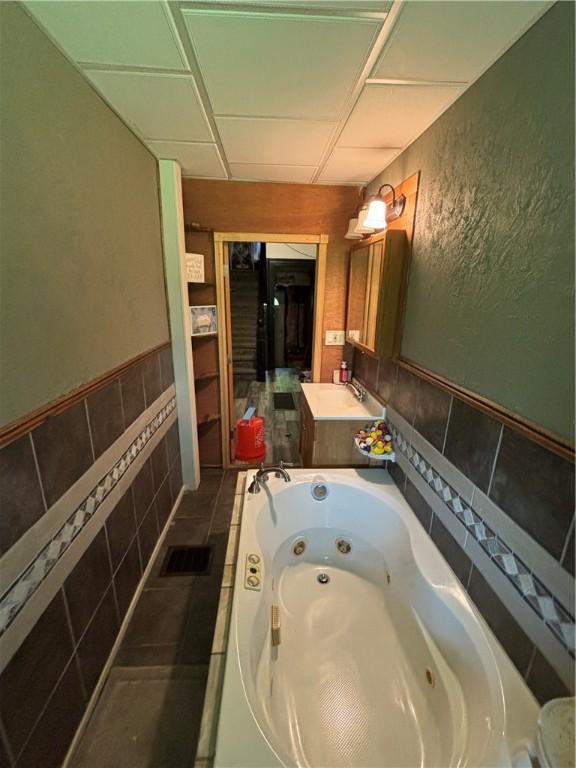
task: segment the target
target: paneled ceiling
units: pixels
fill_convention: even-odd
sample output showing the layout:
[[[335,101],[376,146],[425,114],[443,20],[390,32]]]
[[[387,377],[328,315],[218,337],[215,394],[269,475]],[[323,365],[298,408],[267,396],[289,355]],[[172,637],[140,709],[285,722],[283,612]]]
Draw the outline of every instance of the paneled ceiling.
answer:
[[[173,2],[158,0],[26,0],[26,7],[53,40],[73,60],[104,98],[159,158],[178,159],[185,176],[224,179],[363,185],[371,180],[443,112],[552,5],[549,0],[217,0]]]

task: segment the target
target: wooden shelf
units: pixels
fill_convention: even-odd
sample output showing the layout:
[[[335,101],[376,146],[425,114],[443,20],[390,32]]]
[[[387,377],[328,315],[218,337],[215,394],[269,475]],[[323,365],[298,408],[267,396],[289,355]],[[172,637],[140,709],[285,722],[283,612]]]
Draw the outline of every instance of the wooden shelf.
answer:
[[[219,344],[218,333],[208,333],[199,335],[191,335],[191,348],[195,372],[195,393],[198,440],[198,448],[201,466],[222,466],[222,442],[221,427],[222,421],[220,399],[220,377]],[[204,255],[204,282],[186,282],[186,289],[189,306],[213,306],[218,304],[216,286],[216,265],[212,230],[194,226],[186,226],[185,243],[187,252]]]
[[[220,420],[221,417],[219,413],[214,413],[210,414],[206,414],[197,418],[197,424],[200,425],[211,423]]]
[[[217,371],[211,371],[213,372],[208,372],[197,374],[196,373],[194,377],[196,381],[204,381],[219,377],[219,372]]]

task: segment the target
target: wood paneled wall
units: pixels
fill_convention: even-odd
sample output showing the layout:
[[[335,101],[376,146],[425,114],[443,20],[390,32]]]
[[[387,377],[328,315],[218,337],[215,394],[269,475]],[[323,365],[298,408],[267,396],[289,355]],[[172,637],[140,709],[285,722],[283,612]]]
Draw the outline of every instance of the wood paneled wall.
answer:
[[[349,218],[358,206],[359,192],[358,187],[221,181],[193,179],[183,179],[184,220],[186,225],[198,224],[224,233],[233,231],[302,234],[325,234],[329,235],[326,285],[324,307],[324,331],[345,329],[345,316],[350,242],[343,238]],[[322,346],[321,381],[330,381],[333,369],[338,368],[344,351],[342,347]]]

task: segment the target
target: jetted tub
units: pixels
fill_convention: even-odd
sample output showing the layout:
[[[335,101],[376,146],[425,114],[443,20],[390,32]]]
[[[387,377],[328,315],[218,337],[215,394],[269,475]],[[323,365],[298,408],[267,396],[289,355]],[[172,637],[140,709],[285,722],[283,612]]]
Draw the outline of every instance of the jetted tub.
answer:
[[[215,768],[232,767],[312,766],[326,768],[372,766],[396,768],[471,766],[482,768],[515,765],[514,755],[532,745],[538,711],[535,700],[469,600],[466,593],[385,471],[375,470],[290,470],[291,483],[272,477],[260,494],[245,496],[215,760]]]

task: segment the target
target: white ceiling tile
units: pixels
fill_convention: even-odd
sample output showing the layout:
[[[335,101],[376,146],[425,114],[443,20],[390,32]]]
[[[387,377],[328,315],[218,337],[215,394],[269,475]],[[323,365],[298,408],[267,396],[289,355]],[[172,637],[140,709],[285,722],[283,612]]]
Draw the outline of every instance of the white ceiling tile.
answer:
[[[218,115],[236,115],[337,120],[364,66],[382,22],[377,20],[306,16],[289,14],[192,11],[184,9],[183,14],[214,112]]]
[[[295,166],[283,165],[251,164],[241,163],[229,163],[230,170],[233,179],[242,180],[251,180],[294,183],[310,183],[316,170],[316,167],[293,165]]]
[[[130,2],[111,2],[104,0],[73,0],[69,2],[58,0],[27,0],[26,5],[37,19],[67,53],[76,61],[111,65],[132,66],[183,70],[188,68],[185,56],[181,49],[179,40],[173,28],[166,5],[155,0],[137,0]]]
[[[335,148],[319,176],[319,182],[366,183],[372,180],[401,150],[394,148],[384,148],[380,149],[368,148]]]
[[[192,76],[186,75],[172,75],[126,72],[112,72],[97,70],[90,70],[85,73],[115,110],[144,137],[148,139],[180,140],[187,141],[213,141],[213,136]]]
[[[404,147],[424,131],[464,90],[464,86],[414,85],[368,85],[364,89],[338,141],[339,147]]]
[[[254,118],[221,117],[216,119],[218,130],[229,162],[272,164],[307,165],[317,165],[336,126],[335,123],[313,121]]]
[[[375,78],[408,79],[444,81],[469,81],[476,78],[483,70],[497,59],[552,3],[536,0],[529,2],[516,2],[496,0],[473,2],[446,0],[438,2],[412,0],[404,4],[400,17],[371,77]]]
[[[227,174],[221,159],[217,146],[213,144],[197,144],[185,142],[146,142],[158,159],[172,159],[178,161],[184,175],[196,177],[227,178]]]

